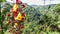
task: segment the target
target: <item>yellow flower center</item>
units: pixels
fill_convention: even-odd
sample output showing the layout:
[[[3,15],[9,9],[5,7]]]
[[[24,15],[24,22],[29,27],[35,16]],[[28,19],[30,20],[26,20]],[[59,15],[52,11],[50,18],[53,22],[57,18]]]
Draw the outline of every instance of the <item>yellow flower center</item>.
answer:
[[[21,13],[18,13],[18,17],[17,15],[16,20],[21,20],[22,16],[21,17]]]

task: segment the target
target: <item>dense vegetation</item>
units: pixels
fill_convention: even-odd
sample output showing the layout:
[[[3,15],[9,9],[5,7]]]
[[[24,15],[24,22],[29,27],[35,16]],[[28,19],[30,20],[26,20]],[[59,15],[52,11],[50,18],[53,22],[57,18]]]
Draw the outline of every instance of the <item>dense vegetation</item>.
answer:
[[[24,23],[25,28],[22,30],[22,34],[60,34],[60,4],[54,5],[53,9],[51,8],[53,5],[51,6],[50,5],[47,7],[45,9],[41,10],[43,7],[41,9],[39,9],[41,7],[36,8],[25,4],[26,5],[26,8],[23,9],[23,10],[26,13],[26,19]],[[7,27],[6,22],[5,22],[7,17],[5,16],[7,12],[9,12],[10,10],[14,4],[11,3],[8,3],[8,2],[7,3],[1,3],[0,5],[2,6],[0,7],[0,12],[1,14],[0,14],[0,30],[1,32],[0,33],[2,32],[4,32],[4,34],[8,34],[9,32],[6,31],[10,28],[10,25],[9,25]],[[3,31],[1,29],[3,29]],[[47,8],[49,8],[47,9]],[[2,28],[1,28],[2,27]]]

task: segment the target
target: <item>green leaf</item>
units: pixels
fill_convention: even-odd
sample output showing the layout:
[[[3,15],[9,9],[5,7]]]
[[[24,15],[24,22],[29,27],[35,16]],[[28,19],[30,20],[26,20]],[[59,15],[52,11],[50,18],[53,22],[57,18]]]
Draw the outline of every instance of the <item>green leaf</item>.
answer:
[[[11,33],[7,31],[6,30],[4,34],[11,34]]]
[[[0,2],[6,2],[6,0],[0,0]]]

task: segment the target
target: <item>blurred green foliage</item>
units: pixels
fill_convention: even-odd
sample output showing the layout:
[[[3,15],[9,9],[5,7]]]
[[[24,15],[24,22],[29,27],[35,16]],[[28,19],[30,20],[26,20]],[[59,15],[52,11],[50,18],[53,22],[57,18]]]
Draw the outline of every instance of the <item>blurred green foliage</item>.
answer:
[[[6,2],[6,0],[0,0],[0,4],[2,2]]]

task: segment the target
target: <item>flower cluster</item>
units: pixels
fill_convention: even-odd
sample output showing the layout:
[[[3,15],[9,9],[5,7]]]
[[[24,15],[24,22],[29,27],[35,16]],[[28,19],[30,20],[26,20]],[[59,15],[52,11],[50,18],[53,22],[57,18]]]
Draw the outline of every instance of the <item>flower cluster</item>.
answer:
[[[6,21],[12,25],[12,28],[13,30],[16,29],[18,30],[19,28],[19,30],[25,27],[23,26],[25,25],[21,25],[24,23],[20,23],[25,21],[25,15],[26,17],[25,13],[22,13],[18,6],[18,4],[14,4],[13,8],[11,10],[12,15],[8,14],[7,15],[9,18],[11,15],[11,20]],[[23,6],[23,5],[22,4],[22,6]],[[25,6],[24,5],[24,7],[25,7]],[[12,30],[11,29],[11,31],[12,31]],[[9,32],[10,32],[10,31],[9,30]]]

